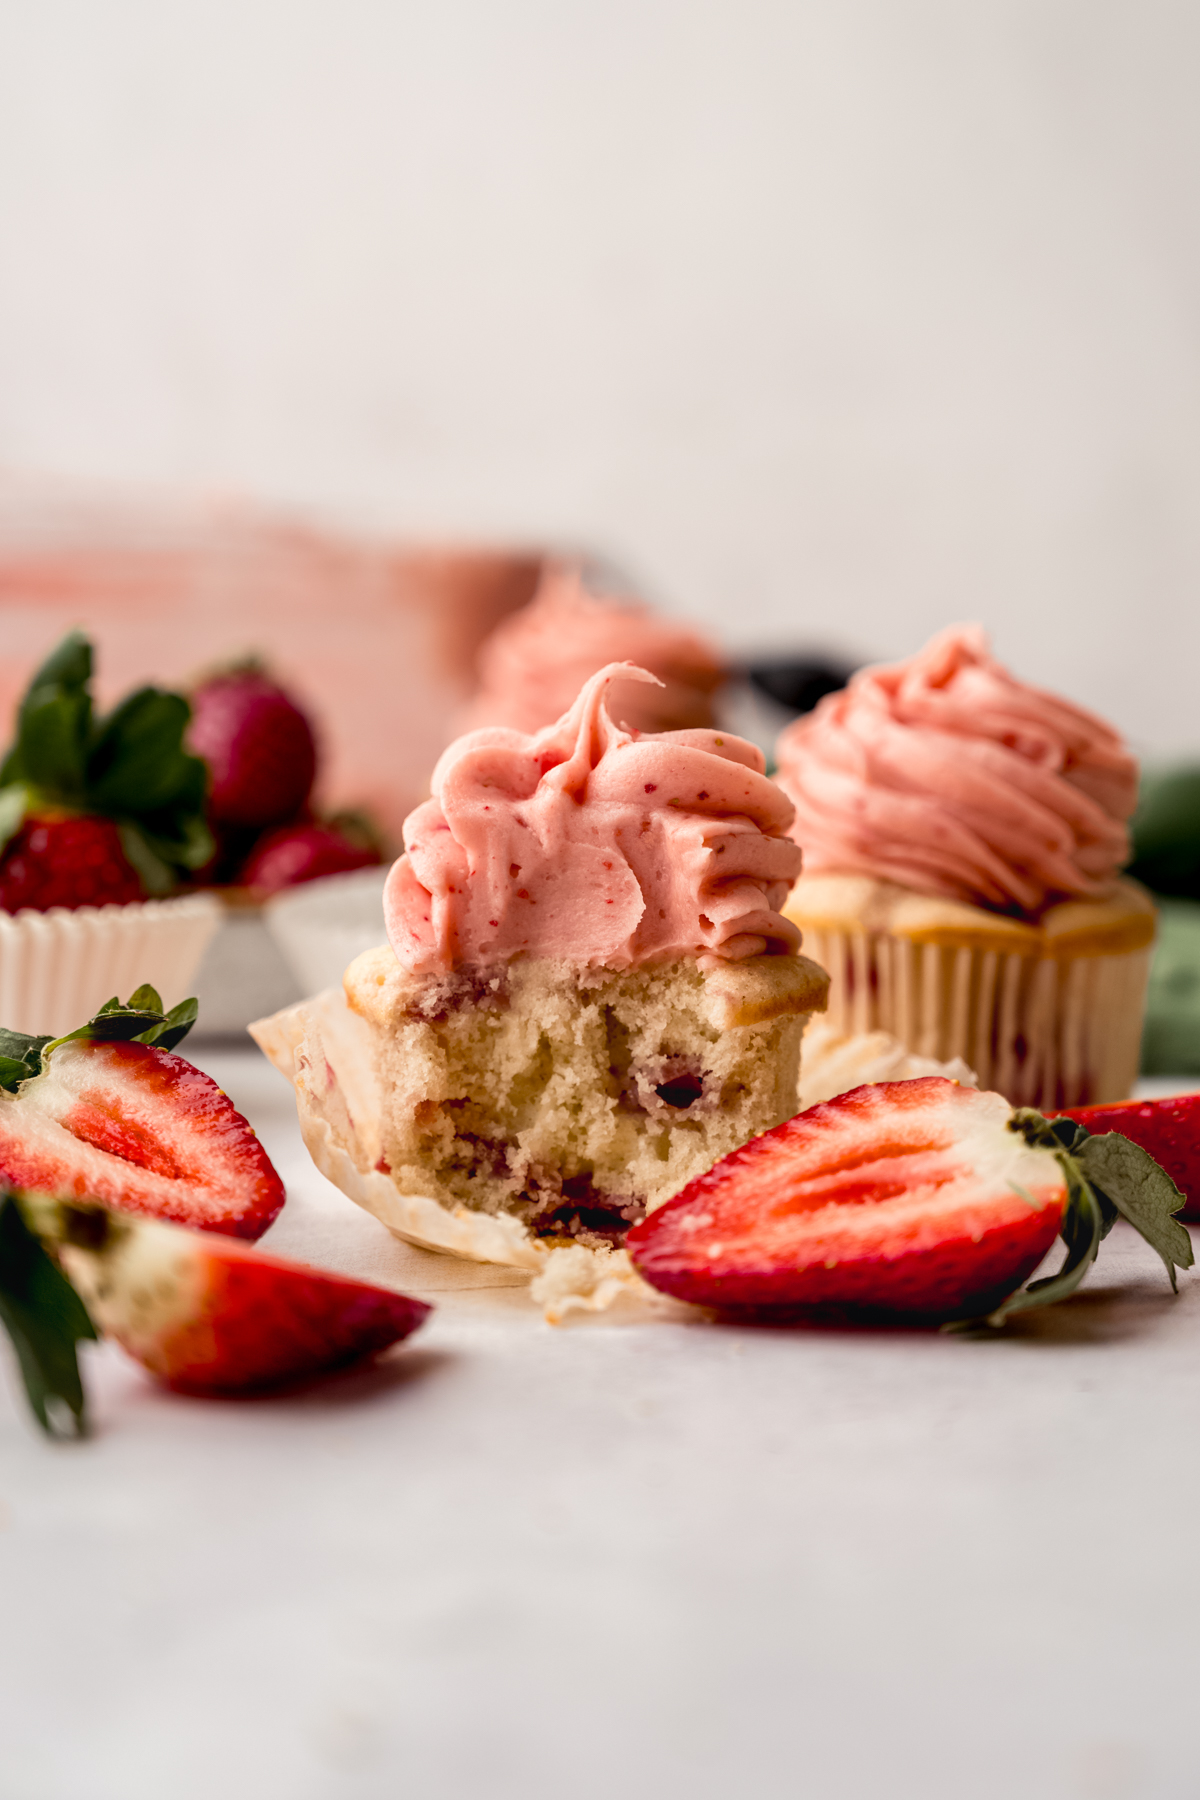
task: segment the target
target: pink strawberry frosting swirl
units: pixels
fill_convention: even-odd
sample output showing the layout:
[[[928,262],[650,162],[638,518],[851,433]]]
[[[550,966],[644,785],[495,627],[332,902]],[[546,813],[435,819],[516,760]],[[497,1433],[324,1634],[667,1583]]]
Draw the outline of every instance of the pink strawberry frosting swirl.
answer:
[[[797,808],[793,833],[803,846],[808,871],[864,873],[928,893],[1033,917],[1056,899],[1102,897],[1129,856],[1127,821],[1136,800],[1137,764],[1122,738],[1094,715],[1017,680],[990,656],[986,634],[980,626],[954,626],[938,635],[918,654],[904,663],[863,669],[848,685],[784,731],[778,744],[779,782]]]
[[[433,773],[433,798],[412,812],[404,827],[406,852],[390,871],[384,901],[389,940],[400,962],[417,974],[492,967],[523,955],[564,959],[579,965],[622,969],[691,956],[735,960],[766,952],[793,953],[800,935],[779,911],[800,868],[801,852],[787,834],[794,809],[765,773],[762,754],[745,740],[703,728],[643,736],[614,725],[604,702],[611,683],[656,679],[630,663],[606,666],[586,683],[568,714],[535,736],[497,727],[471,732],[447,748]]]

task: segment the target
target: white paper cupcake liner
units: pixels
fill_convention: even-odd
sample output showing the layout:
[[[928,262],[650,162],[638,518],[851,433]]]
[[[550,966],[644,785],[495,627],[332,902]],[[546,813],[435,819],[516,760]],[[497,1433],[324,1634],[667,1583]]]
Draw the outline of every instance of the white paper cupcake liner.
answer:
[[[1136,1080],[1151,950],[1147,948],[1110,955],[1048,958],[920,943],[901,937],[805,926],[805,951],[827,969],[831,977],[828,1024],[846,1036],[887,1031],[917,1055],[947,1062],[959,1056],[975,1071],[981,1087],[1002,1093],[1016,1105],[1063,1107],[1125,1099]]]
[[[494,1285],[483,1266],[500,1264],[533,1279],[529,1295],[555,1323],[572,1310],[602,1311],[631,1293],[656,1305],[659,1300],[637,1275],[624,1251],[575,1246],[550,1248],[513,1216],[483,1214],[460,1205],[450,1209],[434,1197],[401,1193],[389,1176],[375,1166],[383,1149],[379,1126],[382,1113],[370,1027],[347,1007],[344,992],[336,987],[252,1025],[251,1034],[270,1061],[294,1084],[302,1138],[318,1170],[401,1240],[458,1260],[461,1265],[454,1286]]]
[[[156,987],[168,1009],[189,995],[198,964],[221,919],[220,903],[208,893],[124,905],[0,913],[0,1026],[27,1033],[59,1035],[83,1023],[114,994],[124,1000],[144,982]]]

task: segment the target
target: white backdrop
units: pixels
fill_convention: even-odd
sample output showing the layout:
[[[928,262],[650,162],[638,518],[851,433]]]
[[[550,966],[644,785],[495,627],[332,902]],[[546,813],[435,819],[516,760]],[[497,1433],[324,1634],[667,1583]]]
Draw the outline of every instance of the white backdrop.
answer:
[[[19,468],[248,494],[391,530],[587,541],[611,553],[666,605],[705,618],[736,645],[823,640],[862,653],[902,653],[950,617],[983,617],[1013,666],[1107,711],[1152,752],[1200,745],[1200,469],[1197,7],[1185,0],[789,0],[104,0],[0,1],[0,460]]]

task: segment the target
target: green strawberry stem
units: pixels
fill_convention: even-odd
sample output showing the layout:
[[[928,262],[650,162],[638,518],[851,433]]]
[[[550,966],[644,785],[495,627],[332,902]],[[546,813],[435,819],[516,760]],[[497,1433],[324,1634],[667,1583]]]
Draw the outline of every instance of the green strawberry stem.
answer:
[[[1049,1121],[1032,1107],[1015,1110],[1009,1128],[1021,1134],[1032,1147],[1050,1150],[1063,1172],[1069,1194],[1060,1233],[1068,1252],[1059,1270],[1016,1291],[983,1319],[958,1321],[949,1330],[1002,1326],[1015,1314],[1065,1298],[1079,1287],[1098,1254],[1099,1245],[1119,1217],[1124,1217],[1157,1252],[1165,1266],[1173,1291],[1177,1291],[1176,1269],[1193,1267],[1194,1254],[1189,1233],[1175,1215],[1187,1201],[1165,1170],[1146,1151],[1116,1131],[1093,1136],[1084,1126],[1066,1118]]]
[[[49,1055],[60,1045],[73,1040],[134,1041],[148,1044],[171,1051],[188,1035],[198,1016],[198,1001],[192,996],[165,1013],[159,993],[150,984],[142,984],[124,1004],[114,995],[87,1023],[59,1037],[33,1036],[0,1027],[0,1087],[14,1093],[21,1083],[40,1074]]]

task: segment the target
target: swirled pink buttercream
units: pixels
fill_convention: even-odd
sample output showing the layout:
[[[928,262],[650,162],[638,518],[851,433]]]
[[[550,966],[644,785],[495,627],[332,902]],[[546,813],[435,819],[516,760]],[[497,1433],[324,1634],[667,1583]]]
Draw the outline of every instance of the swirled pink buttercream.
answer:
[[[659,678],[655,687],[619,680],[608,697],[611,716],[637,730],[656,731],[707,726],[713,724],[712,693],[725,677],[718,651],[688,626],[656,615],[636,600],[594,596],[584,588],[578,569],[561,565],[548,567],[532,600],[495,627],[478,652],[479,688],[462,715],[463,730],[497,726],[533,733],[555,723],[572,705],[586,679],[613,662],[631,661]]]
[[[766,952],[791,953],[799,947],[799,935],[779,911],[800,868],[801,854],[788,834],[793,808],[766,774],[758,748],[731,735],[697,729],[645,736],[612,722],[604,702],[612,684],[655,680],[632,664],[612,664],[589,679],[570,710],[556,724],[532,736],[499,727],[469,733],[447,748],[433,773],[433,798],[412,812],[404,827],[406,851],[390,872],[384,902],[389,939],[400,962],[418,974],[495,966],[522,955],[565,959],[580,965],[624,969],[693,955],[735,960]]]
[[[929,893],[1033,916],[1057,898],[1101,896],[1129,856],[1127,821],[1136,800],[1137,764],[1121,736],[1094,715],[1017,680],[990,656],[986,634],[980,626],[952,626],[905,663],[862,669],[846,688],[785,729],[778,744],[779,781],[797,808],[792,832],[803,847],[807,870],[864,873]]]

